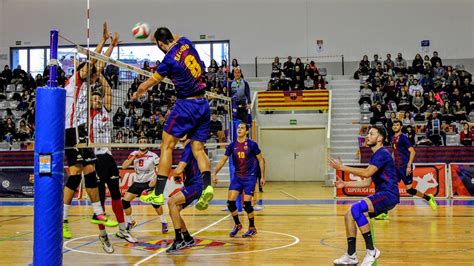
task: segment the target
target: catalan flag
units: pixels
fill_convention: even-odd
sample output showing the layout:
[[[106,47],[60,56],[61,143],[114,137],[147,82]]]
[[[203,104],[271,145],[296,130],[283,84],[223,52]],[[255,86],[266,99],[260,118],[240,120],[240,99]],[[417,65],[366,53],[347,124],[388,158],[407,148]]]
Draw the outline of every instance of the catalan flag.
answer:
[[[329,107],[329,94],[328,90],[301,90],[297,91],[266,91],[258,92],[258,111],[280,111],[303,110],[316,110],[327,111]]]

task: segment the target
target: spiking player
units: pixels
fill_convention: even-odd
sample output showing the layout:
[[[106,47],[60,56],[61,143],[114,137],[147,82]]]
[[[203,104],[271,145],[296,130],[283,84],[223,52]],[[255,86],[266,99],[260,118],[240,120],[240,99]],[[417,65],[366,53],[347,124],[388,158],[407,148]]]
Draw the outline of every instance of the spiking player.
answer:
[[[366,266],[372,265],[380,255],[380,251],[374,246],[370,226],[365,214],[368,213],[369,217],[374,217],[393,208],[399,203],[400,199],[398,185],[394,162],[392,156],[383,146],[386,135],[385,128],[376,126],[371,128],[366,138],[367,144],[373,151],[368,167],[364,169],[345,166],[340,160],[336,160],[330,157],[328,159],[330,166],[335,169],[350,173],[365,178],[364,180],[360,181],[345,182],[338,178],[334,185],[338,188],[349,187],[368,187],[373,181],[375,184],[375,189],[376,193],[352,205],[350,210],[346,212],[345,219],[345,223],[348,247],[347,253],[338,259],[334,260],[334,264],[349,264],[354,265],[358,263],[358,259],[356,253],[356,244],[357,226],[365,239],[366,247],[366,255],[361,265]]]
[[[395,163],[397,177],[399,182],[401,181],[405,184],[406,190],[410,195],[417,196],[426,200],[432,209],[436,211],[437,205],[433,195],[423,193],[416,189],[412,187],[413,177],[413,169],[412,167],[416,153],[409,140],[407,136],[402,133],[402,124],[400,120],[394,120],[392,128],[394,132],[394,135],[391,141],[393,149],[393,155]],[[383,213],[378,216],[374,219],[381,219],[385,220],[389,218],[387,213]]]
[[[164,200],[163,192],[172,164],[172,152],[179,139],[187,135],[191,142],[193,154],[198,163],[205,186],[203,193],[195,207],[201,210],[206,209],[209,201],[213,199],[213,188],[211,184],[210,162],[204,149],[204,144],[209,136],[210,126],[210,110],[208,101],[205,97],[205,89],[206,85],[203,79],[205,67],[191,41],[184,37],[174,36],[168,28],[159,27],[154,34],[154,39],[159,49],[165,53],[165,57],[151,78],[142,83],[131,99],[136,100],[148,90],[160,82],[166,77],[170,78],[175,86],[178,100],[164,125],[162,140],[159,170],[155,191],[148,195],[148,199],[156,204],[163,204]]]
[[[100,202],[97,179],[94,164],[96,160],[94,153],[91,148],[75,148],[78,138],[80,143],[84,143],[87,137],[86,127],[88,107],[87,106],[87,73],[90,72],[90,80],[91,84],[95,83],[100,77],[101,73],[100,69],[95,66],[96,60],[92,59],[89,63],[83,63],[79,65],[74,76],[69,79],[65,86],[66,94],[66,116],[65,149],[65,153],[69,169],[69,175],[64,190],[63,236],[70,239],[72,236],[69,230],[68,217],[68,211],[75,192],[81,182],[81,174],[84,174],[85,184],[86,190],[91,201],[94,213],[90,223],[101,224],[108,227],[113,227],[118,225],[117,221],[110,220],[105,216]],[[103,28],[103,36],[94,52],[101,53],[103,47],[110,36],[105,22]],[[109,51],[112,52],[113,48]]]
[[[260,167],[261,175],[260,183],[263,187],[265,184],[265,169],[263,156],[258,146],[254,141],[250,140],[247,136],[249,129],[247,123],[240,123],[237,130],[238,138],[227,147],[225,154],[216,166],[213,175],[214,182],[217,182],[217,175],[227,161],[231,156],[235,167],[235,176],[231,180],[229,189],[227,206],[233,217],[235,224],[234,228],[230,233],[230,237],[233,237],[243,228],[238,216],[238,211],[236,205],[236,201],[239,194],[243,192],[244,202],[244,208],[248,215],[249,223],[249,228],[247,232],[242,235],[242,237],[250,237],[256,234],[257,232],[254,222],[254,209],[252,205],[252,198],[256,187],[258,166]]]
[[[180,162],[175,170],[174,175],[175,180],[180,178],[180,175],[184,173],[184,185],[179,192],[172,196],[168,200],[168,205],[170,214],[175,230],[175,239],[173,243],[167,251],[169,254],[183,248],[194,246],[195,242],[190,234],[180,213],[185,208],[195,200],[199,199],[204,188],[204,185],[202,181],[201,174],[198,167],[197,162],[192,153],[192,150],[187,139],[184,144],[184,151]]]
[[[127,169],[132,163],[136,174],[136,179],[127,191],[122,200],[122,203],[126,217],[127,229],[131,229],[136,225],[136,221],[132,217],[131,201],[142,194],[143,191],[154,188],[156,181],[156,170],[160,161],[160,159],[157,154],[148,150],[147,146],[140,146],[139,150],[133,151],[122,165],[122,169]],[[166,217],[163,213],[163,206],[152,203],[152,205],[161,220],[163,233],[167,233],[168,229]],[[148,144],[148,139],[145,137],[141,137],[138,142],[139,144],[144,145]]]

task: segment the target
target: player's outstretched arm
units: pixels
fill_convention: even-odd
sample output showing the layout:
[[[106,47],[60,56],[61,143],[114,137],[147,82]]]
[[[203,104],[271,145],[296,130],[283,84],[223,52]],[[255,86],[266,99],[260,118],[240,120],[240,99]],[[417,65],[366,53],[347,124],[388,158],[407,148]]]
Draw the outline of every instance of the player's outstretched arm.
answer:
[[[126,159],[122,165],[122,169],[124,169],[124,170],[128,168],[132,163],[134,160],[136,156],[137,155],[131,155],[127,160]]]
[[[328,159],[328,163],[332,168],[346,172],[348,172],[358,176],[367,178],[372,176],[372,175],[376,173],[377,169],[377,167],[373,165],[370,165],[366,168],[360,168],[345,166],[340,159],[335,159],[329,156]]]
[[[162,81],[163,79],[164,78],[160,75],[156,73],[152,76],[152,77],[146,80],[145,82],[141,83],[137,90],[133,95],[132,97],[132,101],[134,101],[138,100],[139,97],[146,93],[146,91]]]

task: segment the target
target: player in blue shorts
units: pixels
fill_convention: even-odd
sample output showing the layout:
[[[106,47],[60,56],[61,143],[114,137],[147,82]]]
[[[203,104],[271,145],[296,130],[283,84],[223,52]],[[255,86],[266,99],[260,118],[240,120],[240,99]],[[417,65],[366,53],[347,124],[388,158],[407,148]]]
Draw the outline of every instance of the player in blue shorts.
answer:
[[[244,208],[248,215],[249,223],[249,230],[241,237],[251,237],[257,233],[254,222],[254,209],[252,205],[252,198],[256,187],[257,179],[256,174],[260,166],[261,176],[260,182],[263,187],[265,184],[265,169],[263,156],[256,142],[246,138],[249,130],[247,123],[240,123],[237,130],[238,138],[227,147],[225,154],[216,166],[213,176],[214,182],[217,182],[217,175],[227,161],[230,156],[235,166],[235,176],[231,180],[229,188],[227,206],[233,217],[235,224],[234,228],[230,233],[230,237],[234,237],[243,227],[239,220],[236,202],[238,195],[243,192],[244,202]]]
[[[372,265],[380,255],[380,251],[373,244],[369,221],[365,216],[366,212],[372,218],[395,207],[400,201],[398,185],[394,162],[392,157],[388,150],[382,146],[386,137],[386,132],[384,128],[376,126],[371,128],[366,138],[368,146],[372,149],[373,153],[367,168],[358,168],[345,166],[340,160],[336,160],[330,157],[328,159],[330,166],[337,170],[339,170],[359,176],[366,179],[360,181],[344,182],[339,177],[335,183],[336,188],[351,187],[369,187],[373,180],[375,184],[375,194],[371,195],[364,199],[352,205],[350,209],[345,216],[345,223],[348,247],[347,253],[338,259],[334,260],[334,264],[358,264],[358,259],[356,253],[356,244],[357,226],[365,239],[366,247],[366,255],[361,265],[364,266]]]
[[[437,205],[433,195],[423,193],[416,189],[412,187],[413,177],[413,169],[412,167],[416,153],[409,140],[407,136],[402,133],[402,124],[400,120],[394,120],[392,128],[394,132],[394,136],[392,137],[391,144],[393,148],[393,156],[395,163],[397,177],[399,182],[401,181],[405,184],[406,190],[410,195],[417,196],[426,200],[432,209],[436,211]],[[388,213],[383,213],[378,216],[374,219],[384,220],[388,220]]]
[[[184,144],[184,151],[180,162],[175,170],[174,175],[175,181],[179,181],[181,179],[180,175],[184,173],[184,185],[179,192],[170,197],[168,200],[169,213],[173,223],[175,231],[175,239],[172,245],[168,248],[167,252],[171,253],[184,248],[194,246],[195,243],[193,237],[190,235],[182,218],[180,212],[195,200],[199,199],[204,188],[204,186],[199,168],[196,160],[193,155],[191,147],[189,144],[189,139]]]
[[[149,194],[148,199],[155,204],[163,204],[164,200],[163,193],[172,164],[172,152],[179,139],[187,135],[190,140],[193,154],[197,161],[205,187],[201,197],[196,206],[200,210],[207,209],[209,201],[213,199],[213,189],[211,185],[210,161],[204,149],[204,144],[209,136],[210,126],[210,110],[208,101],[205,97],[205,89],[206,85],[203,78],[205,67],[191,41],[184,37],[174,36],[168,28],[161,27],[156,30],[153,37],[159,49],[164,52],[165,56],[153,76],[141,84],[131,99],[136,100],[148,90],[167,77],[174,83],[178,98],[164,126],[161,149],[160,162],[156,187],[154,192]]]

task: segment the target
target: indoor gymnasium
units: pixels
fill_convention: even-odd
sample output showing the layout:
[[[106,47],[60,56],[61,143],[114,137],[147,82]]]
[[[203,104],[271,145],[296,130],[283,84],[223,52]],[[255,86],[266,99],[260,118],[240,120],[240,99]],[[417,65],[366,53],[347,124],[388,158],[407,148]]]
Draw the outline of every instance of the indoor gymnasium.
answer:
[[[474,2],[465,0],[365,0],[361,1],[293,0],[152,0],[0,0],[0,193],[0,265],[402,265],[474,265],[474,150],[473,146],[474,120]]]

